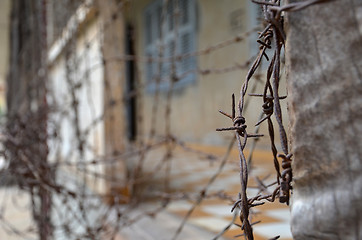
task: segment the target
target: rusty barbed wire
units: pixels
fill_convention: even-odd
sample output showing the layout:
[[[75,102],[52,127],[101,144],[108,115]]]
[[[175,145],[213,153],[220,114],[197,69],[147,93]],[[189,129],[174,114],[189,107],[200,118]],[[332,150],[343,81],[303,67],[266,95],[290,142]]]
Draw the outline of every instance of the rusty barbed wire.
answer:
[[[292,187],[292,154],[288,153],[287,137],[283,126],[280,102],[286,96],[279,96],[281,50],[285,41],[282,22],[284,11],[296,11],[317,3],[326,2],[322,0],[312,0],[280,7],[279,1],[267,2],[253,1],[263,7],[267,26],[259,35],[260,50],[254,61],[248,59],[220,67],[196,66],[183,72],[178,69],[182,61],[196,57],[211,56],[229,47],[242,45],[258,28],[253,29],[202,48],[182,53],[176,51],[180,46],[179,23],[181,15],[177,1],[171,14],[174,22],[173,36],[174,47],[168,56],[165,50],[165,43],[160,41],[155,57],[136,52],[138,37],[131,33],[134,53],[116,54],[108,58],[104,56],[104,34],[132,8],[132,1],[118,1],[103,23],[95,23],[100,29],[85,39],[78,39],[85,24],[76,19],[74,27],[66,23],[61,37],[66,36],[61,51],[56,58],[40,57],[47,64],[46,71],[34,59],[26,60],[32,70],[25,74],[29,80],[27,96],[27,111],[20,111],[16,114],[7,116],[8,125],[0,136],[5,149],[0,151],[9,165],[10,181],[30,196],[30,211],[34,221],[27,230],[20,229],[6,218],[5,209],[0,211],[1,227],[23,239],[38,235],[43,239],[56,238],[61,235],[69,239],[115,239],[123,229],[146,218],[155,216],[165,210],[175,200],[187,200],[193,203],[171,237],[177,240],[191,215],[205,200],[215,198],[233,202],[234,219],[213,239],[220,238],[234,223],[238,214],[241,223],[240,228],[247,239],[253,239],[252,226],[260,221],[251,221],[252,208],[276,199],[288,204]],[[219,111],[233,122],[231,127],[219,128],[218,131],[233,131],[235,135],[222,155],[195,148],[179,136],[175,130],[178,123],[171,115],[178,111],[175,101],[177,97],[176,84],[182,79],[193,74],[205,76],[245,71],[252,64],[240,92],[241,96],[237,103],[233,94],[231,114]],[[275,182],[266,185],[266,178],[256,178],[258,194],[251,198],[246,195],[251,160],[257,139],[263,136],[259,131],[260,124],[267,122],[274,164],[277,174]],[[172,189],[171,182],[176,156],[179,152],[186,153],[199,162],[207,162],[217,165],[205,184],[197,184],[202,189]],[[104,98],[97,97],[93,90],[99,87],[92,76],[98,77],[107,66],[128,63],[135,63],[135,82],[132,90],[115,94],[112,76],[107,75],[103,82]],[[212,186],[221,175],[229,161],[231,152],[236,140],[238,146],[241,189],[237,200],[224,190],[212,190]],[[115,117],[134,98],[139,109],[134,121],[138,122],[137,141],[119,139],[116,130],[120,124]],[[248,134],[245,112],[250,101],[245,97],[250,86],[251,96],[263,97],[262,116],[256,124],[255,132]],[[84,8],[87,21],[100,16],[100,11],[92,1],[81,1],[74,6],[67,0],[62,11],[77,11]],[[156,64],[156,73],[148,80],[155,85],[155,91],[145,97],[148,82],[141,80],[145,71],[141,65],[147,63]],[[254,94],[263,75],[257,70],[263,59],[270,61],[263,94]],[[169,0],[162,3],[160,18],[161,30],[169,19]],[[278,152],[274,138],[273,114],[277,120],[283,153]],[[139,204],[156,199],[160,202],[152,209],[140,210],[136,215],[132,212]],[[106,120],[112,130],[107,133],[109,139],[102,145],[100,140]],[[35,50],[30,47],[35,42],[28,41],[20,54],[33,56]],[[64,73],[50,77],[49,71],[60,66],[64,60]],[[249,138],[255,139],[247,158],[244,152]],[[125,164],[131,160],[134,164],[121,173],[121,164]],[[170,71],[164,74],[164,63],[170,64]],[[102,111],[97,108],[97,101],[104,102]],[[169,82],[165,90],[160,90],[163,82]],[[269,58],[267,51],[275,50],[273,57]],[[157,182],[155,189],[151,189],[152,180]],[[43,97],[38,93],[40,87],[45,93]],[[19,22],[21,16],[14,15]],[[85,121],[82,114],[90,118]],[[164,32],[159,33],[162,40]],[[43,86],[46,77],[48,82]]]
[[[17,164],[12,170],[13,177],[17,178],[23,189],[31,194],[32,209],[37,226],[29,230],[33,235],[43,231],[44,238],[61,234],[70,239],[113,239],[120,230],[145,218],[155,216],[166,208],[171,201],[186,199],[201,203],[204,199],[213,198],[225,199],[231,201],[231,196],[221,191],[213,192],[208,189],[221,173],[229,152],[221,157],[208,152],[193,148],[172,132],[175,124],[171,118],[174,94],[173,85],[181,78],[196,73],[202,75],[223,74],[245,69],[249,62],[244,63],[236,62],[232,65],[220,68],[196,67],[180,74],[177,68],[180,62],[188,58],[213,54],[235,44],[241,44],[255,29],[248,32],[199,50],[180,54],[175,52],[168,56],[164,56],[162,44],[160,46],[157,57],[124,54],[115,58],[103,58],[98,62],[90,61],[91,53],[95,49],[101,53],[104,49],[101,45],[97,47],[97,41],[101,41],[102,35],[119,18],[122,11],[128,3],[120,1],[110,19],[104,23],[101,30],[84,42],[84,48],[78,52],[77,32],[73,31],[66,40],[63,52],[65,59],[65,73],[62,77],[64,90],[62,94],[53,91],[52,86],[48,86],[48,102],[45,102],[47,111],[42,114],[38,111],[28,115],[19,115],[11,118],[13,130],[3,133],[6,149],[3,154],[9,162],[19,158],[21,164]],[[168,89],[161,93],[158,86],[152,99],[153,109],[152,113],[142,117],[140,113],[137,121],[150,121],[151,128],[147,129],[148,134],[139,137],[139,141],[127,149],[101,154],[93,154],[96,146],[87,140],[107,118],[107,112],[123,106],[133,97],[142,98],[146,84],[141,81],[135,83],[135,89],[121,96],[111,94],[105,97],[104,111],[99,112],[96,108],[96,99],[93,92],[94,84],[92,76],[109,64],[127,62],[131,61],[142,63],[153,62],[158,64],[158,73],[152,80],[159,86],[164,80],[161,76],[162,64],[166,62],[171,64],[171,71],[166,78],[172,79]],[[195,158],[221,164],[203,192],[170,192],[171,166],[176,148],[190,154]],[[123,177],[114,173],[110,174],[99,171],[99,167],[115,168],[118,163],[132,158],[138,162],[126,182],[127,186],[141,185],[158,176],[161,172],[165,174],[164,189],[157,189],[148,196],[133,192],[135,199],[131,199],[125,194],[114,189],[105,193],[94,192],[90,186],[104,180],[108,185],[115,185],[125,181]],[[149,196],[158,197],[162,202],[161,206],[154,209],[145,211],[134,217],[128,217],[132,210],[120,207],[119,203],[130,201],[146,201]],[[42,206],[38,201],[42,191],[51,196],[51,205],[40,211],[51,212],[56,216],[57,222],[42,217],[35,210]],[[37,140],[48,141],[47,158],[51,155],[54,161],[41,161],[34,158],[38,154],[33,147],[37,144]],[[63,138],[61,125],[67,122],[74,128],[71,144],[62,157],[63,146],[69,141]],[[143,171],[151,153],[160,150],[159,163],[149,171]],[[2,226],[8,226],[12,233],[22,236],[27,231],[17,230],[16,226],[10,227],[5,218],[1,218]],[[38,125],[41,121],[37,118],[47,119],[48,134],[42,134]],[[94,11],[97,16],[99,12],[88,1],[85,6],[87,14]],[[89,114],[91,121],[83,123],[84,105]],[[160,121],[164,122],[164,131],[158,131],[157,126]],[[106,80],[104,86],[107,92],[111,87]],[[34,88],[38,87],[36,74],[34,74]],[[52,59],[50,65],[55,66],[57,60]],[[176,232],[175,239],[182,230],[182,226]],[[117,141],[113,133],[110,134],[113,142]],[[96,218],[91,217],[91,212],[97,212]],[[166,3],[163,7],[163,15],[166,15]],[[177,9],[175,15],[175,27],[177,24]],[[117,124],[112,119],[111,126]],[[75,22],[78,29],[81,23]],[[138,70],[140,76],[142,70]]]
[[[259,34],[257,41],[260,45],[260,50],[258,55],[249,70],[240,92],[240,98],[238,104],[238,113],[236,116],[234,93],[232,96],[232,116],[222,111],[219,112],[232,120],[233,127],[217,129],[217,131],[223,131],[234,130],[237,139],[240,160],[240,176],[241,190],[239,194],[239,198],[232,207],[232,212],[237,206],[240,210],[240,218],[242,225],[238,225],[243,232],[243,234],[237,236],[243,236],[249,240],[254,240],[252,225],[257,223],[250,223],[249,218],[250,208],[264,204],[261,200],[266,200],[272,202],[278,197],[279,202],[289,204],[292,187],[292,170],[291,165],[292,159],[292,155],[288,150],[288,146],[287,135],[282,122],[282,112],[280,104],[280,100],[285,99],[287,96],[279,96],[279,90],[281,62],[281,51],[284,46],[286,38],[283,28],[283,12],[289,12],[301,10],[312,5],[327,2],[329,0],[312,0],[288,4],[281,6],[280,1],[265,1],[251,0],[262,7],[266,27]],[[257,96],[263,98],[263,102],[262,109],[265,116],[254,125],[258,126],[265,121],[267,121],[275,172],[276,170],[276,182],[271,185],[266,186],[263,181],[257,178],[258,187],[260,190],[255,197],[248,198],[246,192],[248,181],[248,165],[245,159],[244,149],[248,138],[254,135],[248,135],[246,131],[246,121],[242,114],[245,113],[244,104],[249,82],[263,59],[270,60],[266,52],[267,49],[274,49],[273,56],[266,72],[266,79],[263,94],[249,93],[249,96]],[[279,154],[275,143],[274,128],[271,118],[274,115],[279,127],[280,142],[283,153]],[[277,186],[271,195],[267,190],[267,188],[277,183]],[[280,171],[280,164],[277,157],[282,158],[282,174]],[[259,193],[266,191],[266,196]],[[270,239],[277,239],[281,236],[277,236]]]

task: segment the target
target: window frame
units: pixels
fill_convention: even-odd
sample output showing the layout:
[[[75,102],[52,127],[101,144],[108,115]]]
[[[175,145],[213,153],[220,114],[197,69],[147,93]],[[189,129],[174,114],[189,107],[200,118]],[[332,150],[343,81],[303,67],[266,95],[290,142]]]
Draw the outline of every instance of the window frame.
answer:
[[[163,11],[163,0],[154,0],[145,7],[143,14],[143,30],[144,36],[143,47],[145,55],[152,58],[159,58],[159,50],[161,42],[164,48],[163,57],[171,57],[171,46],[175,39],[174,21],[170,20],[169,5],[167,7],[166,19],[164,24],[160,25],[162,11]],[[179,23],[178,28],[178,34],[176,56],[185,54],[196,51],[197,30],[196,0],[182,0],[184,2],[188,1],[187,10],[188,22],[184,23]],[[146,61],[144,71],[147,92],[154,92],[157,90],[164,91],[169,89],[171,78],[170,74],[168,72],[172,62],[166,62],[161,65],[161,81],[158,85],[155,80],[159,68],[157,61]],[[173,85],[174,89],[180,89],[196,81],[196,56],[189,56],[181,60],[176,60],[176,75],[181,78]],[[169,4],[173,4],[175,1],[179,1],[181,0],[169,0]],[[160,38],[161,26],[162,28],[162,41]],[[179,21],[183,21],[183,14]],[[182,46],[185,41],[184,50]],[[182,40],[184,36],[187,40]]]

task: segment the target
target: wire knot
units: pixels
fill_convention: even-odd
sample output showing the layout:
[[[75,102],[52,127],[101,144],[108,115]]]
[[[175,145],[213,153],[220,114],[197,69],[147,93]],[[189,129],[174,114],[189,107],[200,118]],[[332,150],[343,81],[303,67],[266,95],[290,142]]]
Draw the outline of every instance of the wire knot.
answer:
[[[234,118],[233,121],[234,126],[242,127],[244,125],[245,127],[245,118],[241,116],[238,116]]]
[[[292,159],[291,161],[292,154],[285,155],[283,154],[278,154],[278,158],[279,156],[282,160],[282,168],[284,169],[281,174],[280,191],[279,201],[282,203],[286,202],[289,205],[290,191],[292,188],[291,184],[292,178],[292,170],[291,165]]]
[[[271,116],[272,115],[274,110],[273,106],[273,102],[272,99],[268,99],[262,106],[264,114],[267,116]]]
[[[247,126],[245,124],[245,118],[241,116],[238,116],[233,119],[233,123],[234,127],[238,128],[236,130],[239,135],[242,136],[245,134],[245,130]]]

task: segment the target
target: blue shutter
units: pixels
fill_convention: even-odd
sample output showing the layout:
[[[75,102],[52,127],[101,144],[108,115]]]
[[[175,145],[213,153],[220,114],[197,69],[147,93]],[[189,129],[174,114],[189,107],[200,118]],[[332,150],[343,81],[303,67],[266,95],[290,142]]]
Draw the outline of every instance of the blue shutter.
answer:
[[[187,54],[196,50],[196,5],[194,0],[169,0],[166,9],[166,23],[164,28],[162,41],[164,48],[163,57],[170,57],[174,54]],[[157,43],[160,41],[162,6],[164,1],[160,0],[157,0],[148,5],[144,12],[145,28],[145,50],[147,56],[158,57],[159,51]],[[196,77],[195,72],[184,75],[187,72],[196,69],[196,56],[184,58],[176,63],[176,73],[180,76],[184,76],[176,83],[175,87],[183,85],[186,83],[194,81]],[[156,86],[154,80],[158,70],[158,62],[148,62],[146,65],[146,73],[147,89],[153,91]],[[161,89],[166,89],[170,80],[171,66],[171,62],[163,62],[160,75],[162,80],[165,80],[161,84]],[[180,12],[180,17],[178,20],[178,30],[177,49],[175,49],[174,28],[174,9],[177,2]]]
[[[179,0],[179,7],[181,12],[180,15],[180,23],[179,32],[180,40],[179,38],[180,50],[181,54],[193,53],[196,49],[196,5],[194,0]],[[180,80],[180,84],[182,85],[189,82],[195,81],[196,76],[195,72],[191,72],[196,69],[196,56],[191,57],[183,58],[181,62],[179,71],[181,76],[185,76]]]
[[[152,13],[151,9],[147,9],[145,12],[145,16],[144,20],[145,32],[144,30],[145,35],[144,40],[145,38],[145,44],[144,42],[145,50],[146,54],[145,54],[148,58],[152,58],[152,21]],[[151,62],[147,62],[145,68],[146,66],[146,81],[148,82],[152,79],[153,73],[152,64]]]
[[[174,9],[175,7],[174,2],[173,0],[169,0],[168,2],[167,11],[167,30],[171,32],[173,30],[174,26]]]
[[[160,21],[161,16],[159,14],[161,10],[159,4],[156,2],[150,5],[145,11],[145,20],[144,24],[145,28],[145,47],[146,57],[154,59],[158,57],[157,45],[157,41],[160,35],[160,31],[159,27]],[[146,63],[146,78],[147,84],[153,84],[157,71],[157,63],[154,61],[150,61]]]

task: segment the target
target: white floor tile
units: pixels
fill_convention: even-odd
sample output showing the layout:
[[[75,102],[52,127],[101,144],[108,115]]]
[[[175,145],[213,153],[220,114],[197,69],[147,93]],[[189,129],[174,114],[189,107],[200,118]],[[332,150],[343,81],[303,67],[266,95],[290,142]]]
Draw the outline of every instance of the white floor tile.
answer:
[[[288,209],[276,209],[272,210],[269,210],[265,211],[265,215],[278,219],[284,221],[288,223],[290,222],[290,210]]]
[[[172,202],[172,203],[168,205],[167,209],[170,211],[185,211],[189,210],[192,206],[192,204],[186,201],[176,201]]]
[[[198,218],[193,218],[189,220],[189,222],[198,226],[203,227],[209,230],[216,232],[218,232],[225,228],[230,222],[226,220],[218,218],[206,217],[202,217]],[[232,226],[231,229],[237,229],[237,227],[236,226]]]
[[[260,223],[253,226],[254,232],[268,239],[279,235],[281,236],[280,240],[282,239],[289,238],[289,239],[292,238],[291,232],[290,229],[290,225],[286,223],[274,223],[264,224]]]
[[[202,209],[203,211],[209,213],[209,214],[218,216],[225,217],[233,216],[233,213],[231,211],[232,206],[224,205],[205,205],[207,206],[203,206]]]

